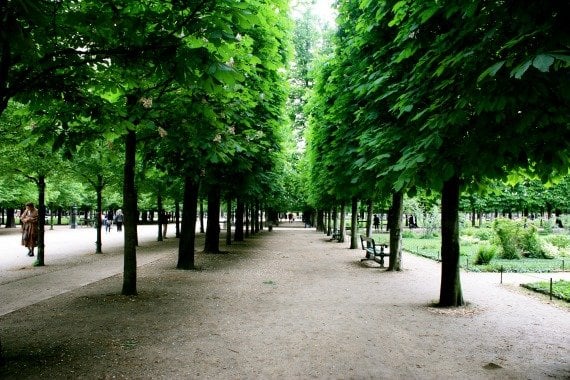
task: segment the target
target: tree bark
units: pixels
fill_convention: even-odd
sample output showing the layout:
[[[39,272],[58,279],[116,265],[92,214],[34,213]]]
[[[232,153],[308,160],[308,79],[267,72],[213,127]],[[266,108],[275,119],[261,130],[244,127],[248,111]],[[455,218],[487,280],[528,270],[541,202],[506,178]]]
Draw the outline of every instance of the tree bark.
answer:
[[[137,262],[136,257],[138,212],[137,207],[137,194],[135,184],[136,147],[137,139],[135,130],[129,130],[126,136],[125,153],[123,194],[124,234],[124,266],[122,295],[137,295]]]
[[[189,176],[186,176],[184,183],[184,191],[183,206],[181,228],[181,233],[179,243],[179,247],[177,269],[188,270],[194,269],[194,254],[196,227],[199,183]]]
[[[208,192],[208,215],[206,229],[205,245],[204,252],[213,253],[220,253],[219,243],[220,231],[220,225],[219,221],[220,211],[220,204],[221,190],[219,185],[216,184],[211,186]]]
[[[234,241],[244,241],[244,218],[245,206],[243,201],[239,198],[237,198],[236,205],[235,228],[234,237]]]
[[[157,237],[157,241],[163,241],[164,238],[163,233],[163,214],[164,212],[163,207],[162,192],[158,189],[157,200],[158,217],[157,220],[158,230]]]
[[[7,208],[6,211],[7,215],[6,216],[6,223],[5,228],[15,228],[16,224],[15,223],[15,209],[13,208]]]
[[[442,268],[440,295],[439,305],[445,307],[453,306],[454,307],[464,305],[460,277],[459,256],[460,258],[459,237],[459,214],[460,182],[458,176],[455,176],[444,182],[442,194],[442,241],[441,246]]]
[[[177,199],[175,202],[175,232],[176,232],[175,236],[176,238],[180,238],[180,201]]]
[[[367,211],[366,230],[366,235],[367,237],[371,237],[372,232],[373,212],[373,204],[372,200],[368,200],[367,203]]]
[[[45,176],[41,174],[38,179],[38,222],[37,261],[33,264],[36,266],[44,266],[45,264],[44,256],[45,238],[45,209],[46,211],[45,202],[45,187],[46,189]]]
[[[339,243],[344,243],[345,241],[345,206],[344,202],[341,206],[340,210],[340,224],[339,228],[340,232],[340,236],[338,240]]]
[[[401,260],[402,254],[402,225],[403,203],[403,193],[400,191],[392,193],[392,205],[391,209],[393,218],[392,218],[390,230],[390,250],[389,248],[390,255],[389,264],[387,270],[390,271],[398,271],[402,270]]]
[[[358,242],[357,238],[358,232],[358,199],[355,197],[352,198],[351,211],[352,212],[351,219],[351,232],[350,249],[357,249],[358,247]]]
[[[199,205],[200,207],[200,216],[199,214],[200,220],[200,233],[205,233],[204,224],[204,212],[203,199],[200,199]]]
[[[326,231],[325,231],[327,236],[331,236],[332,222],[332,211],[330,210],[328,211],[327,212],[327,224]]]
[[[227,204],[226,226],[226,245],[231,245],[232,241],[232,233],[231,229],[232,225],[231,218],[232,220],[232,197],[228,193],[226,202]]]
[[[96,192],[97,204],[96,209],[97,207],[97,212],[99,216],[98,221],[96,225],[96,253],[102,253],[102,231],[101,233],[102,227],[100,221],[101,220],[100,216],[102,215],[102,201],[103,181],[103,177],[100,173],[97,176],[97,183],[95,187]]]

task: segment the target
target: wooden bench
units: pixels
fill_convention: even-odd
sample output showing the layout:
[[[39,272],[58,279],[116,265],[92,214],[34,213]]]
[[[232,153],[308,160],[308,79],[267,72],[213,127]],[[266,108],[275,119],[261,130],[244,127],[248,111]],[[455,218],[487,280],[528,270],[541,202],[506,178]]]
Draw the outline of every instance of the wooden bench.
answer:
[[[340,241],[341,236],[341,232],[340,229],[338,229],[334,231],[332,235],[331,240],[335,240]]]
[[[360,261],[364,261],[371,260],[378,262],[384,268],[384,257],[389,256],[388,245],[386,244],[376,244],[374,239],[367,237],[363,235],[360,235],[361,244],[362,248],[366,253],[366,257]]]

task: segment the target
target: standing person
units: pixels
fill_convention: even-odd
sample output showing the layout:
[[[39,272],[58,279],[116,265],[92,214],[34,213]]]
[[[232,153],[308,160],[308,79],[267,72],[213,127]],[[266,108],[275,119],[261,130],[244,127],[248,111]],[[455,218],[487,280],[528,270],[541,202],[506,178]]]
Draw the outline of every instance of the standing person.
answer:
[[[161,212],[160,219],[161,217],[160,222],[162,225],[163,231],[162,235],[164,239],[166,239],[167,229],[169,219],[169,215],[163,209]]]
[[[38,210],[34,207],[33,203],[27,203],[25,211],[22,214],[20,219],[22,223],[22,245],[28,248],[28,256],[34,256],[34,249],[37,244],[38,232]]]
[[[123,219],[123,214],[121,209],[118,209],[116,214],[115,217],[115,223],[117,227],[117,231],[122,231]]]
[[[379,215],[374,214],[373,219],[373,225],[375,230],[379,230],[379,226],[380,220],[378,216]]]
[[[111,211],[110,211],[107,213],[105,227],[106,228],[106,232],[110,232],[111,231],[111,227],[113,222],[113,215]]]

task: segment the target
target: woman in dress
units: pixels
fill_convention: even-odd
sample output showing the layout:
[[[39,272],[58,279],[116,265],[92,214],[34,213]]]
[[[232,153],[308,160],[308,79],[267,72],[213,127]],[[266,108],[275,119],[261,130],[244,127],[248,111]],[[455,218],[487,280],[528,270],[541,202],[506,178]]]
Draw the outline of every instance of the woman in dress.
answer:
[[[34,249],[37,244],[38,232],[38,210],[34,207],[33,203],[27,203],[25,211],[21,214],[22,230],[22,245],[28,248],[28,256],[34,256]]]

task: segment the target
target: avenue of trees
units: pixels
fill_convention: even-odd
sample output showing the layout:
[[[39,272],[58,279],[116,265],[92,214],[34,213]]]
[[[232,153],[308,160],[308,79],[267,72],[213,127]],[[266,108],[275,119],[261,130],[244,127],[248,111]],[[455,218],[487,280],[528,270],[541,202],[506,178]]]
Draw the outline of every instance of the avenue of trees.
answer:
[[[44,264],[43,228],[45,209],[96,204],[98,215],[105,207],[122,208],[125,218],[124,273],[122,294],[136,294],[136,223],[142,202],[148,208],[154,202],[159,213],[166,202],[182,211],[178,269],[194,268],[195,227],[199,196],[207,200],[209,217],[206,235],[206,251],[219,253],[218,212],[225,202],[231,211],[233,200],[237,212],[236,219],[251,221],[251,228],[259,228],[260,212],[280,209],[285,189],[279,175],[289,158],[284,153],[288,133],[285,109],[288,94],[287,66],[292,54],[290,39],[292,25],[287,1],[248,0],[244,1],[80,1],[13,0],[0,2],[0,154],[2,207],[11,210],[21,207],[24,201],[36,200],[40,213],[40,234],[37,265]]]
[[[359,200],[365,203],[385,201],[390,204],[390,269],[400,269],[402,200],[405,194],[439,194],[441,203],[442,263],[440,306],[458,306],[464,304],[459,273],[458,218],[462,193],[464,207],[471,210],[482,206],[483,194],[501,182],[554,183],[568,174],[570,132],[568,114],[570,102],[570,31],[565,24],[570,14],[570,5],[566,2],[469,1],[347,0],[338,3],[338,30],[335,36],[335,50],[315,70],[315,82],[307,108],[309,119],[307,162],[310,197],[317,208],[328,210],[355,204]],[[540,197],[540,192],[528,193],[528,198]]]
[[[369,222],[373,208],[390,211],[390,270],[400,270],[403,198],[417,196],[424,205],[442,204],[442,269],[440,305],[455,306],[464,304],[459,275],[458,215],[460,208],[474,213],[515,210],[550,213],[568,208],[564,198],[568,169],[569,33],[565,25],[570,6],[561,2],[520,4],[512,1],[395,1],[347,0],[338,2],[338,30],[317,29],[309,12],[300,15],[293,26],[287,0],[95,1],[0,0],[0,207],[12,211],[37,198],[41,217],[38,265],[44,265],[43,227],[45,210],[95,207],[97,215],[107,208],[122,208],[125,216],[124,276],[122,294],[136,294],[136,222],[140,210],[181,210],[178,269],[194,268],[195,222],[202,202],[207,203],[206,252],[219,252],[219,210],[235,210],[235,240],[242,240],[246,231],[259,229],[261,210],[273,219],[278,211],[296,210],[314,213],[317,230],[325,229],[325,217],[344,224],[345,211],[351,210],[354,226],[359,204],[368,211]],[[356,234],[352,228],[351,247],[356,248]],[[545,192],[544,183],[554,184]]]

